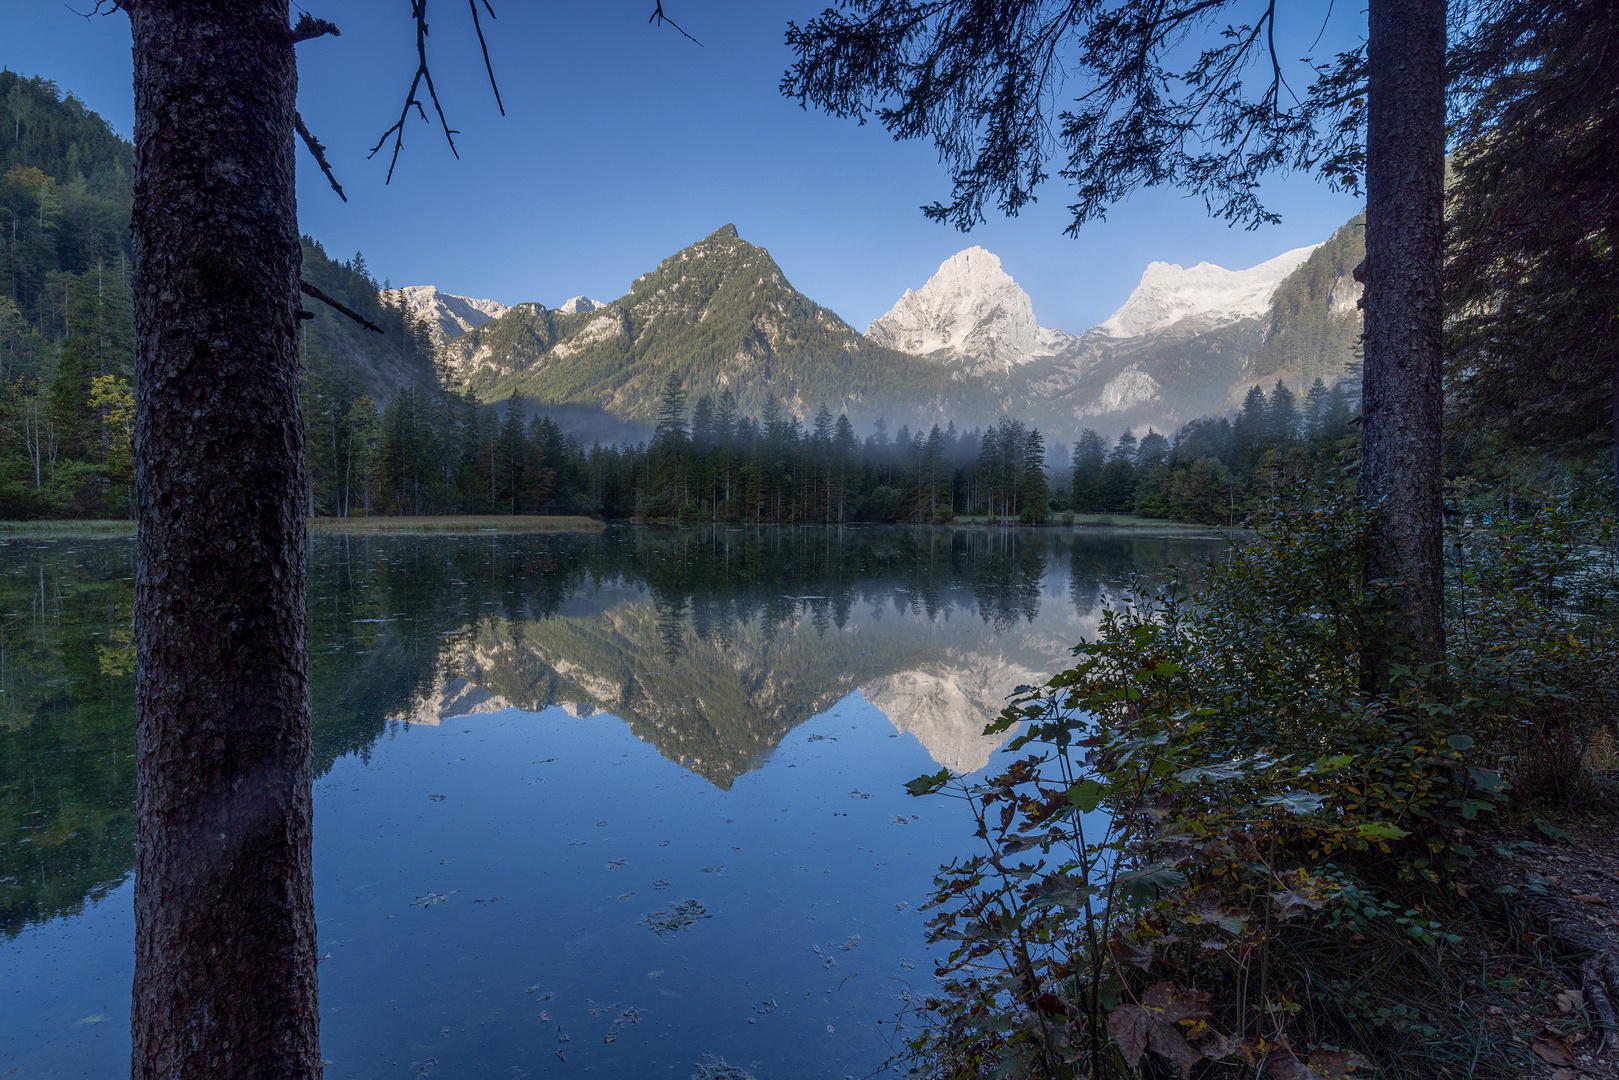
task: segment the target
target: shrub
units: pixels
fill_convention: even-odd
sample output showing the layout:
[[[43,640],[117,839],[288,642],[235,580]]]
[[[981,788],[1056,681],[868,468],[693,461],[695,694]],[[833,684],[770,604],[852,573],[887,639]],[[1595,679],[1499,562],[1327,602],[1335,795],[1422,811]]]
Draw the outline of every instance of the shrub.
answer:
[[[1615,719],[1611,572],[1591,557],[1589,524],[1554,506],[1519,527],[1457,536],[1448,666],[1416,666],[1395,641],[1385,686],[1363,690],[1359,655],[1371,640],[1386,645],[1399,583],[1360,580],[1369,524],[1352,500],[1330,491],[1270,505],[1254,541],[1209,566],[1205,588],[1191,600],[1175,585],[1104,612],[1096,639],[1076,646],[1077,663],[1039,686],[1022,687],[987,733],[1023,728],[1008,746],[1019,757],[1000,774],[970,785],[943,773],[911,782],[915,795],[947,790],[970,803],[985,851],[942,868],[931,901],[930,940],[954,943],[934,994],[916,1002],[922,1026],[903,1056],[913,1075],[956,1078],[988,1076],[1346,1076],[1359,1065],[1388,1066],[1395,1075],[1489,1075],[1494,1065],[1431,1005],[1447,978],[1446,953],[1463,941],[1451,923],[1478,916],[1460,872],[1478,854],[1469,844],[1479,819],[1502,804],[1514,779],[1540,797],[1567,797],[1571,762]]]

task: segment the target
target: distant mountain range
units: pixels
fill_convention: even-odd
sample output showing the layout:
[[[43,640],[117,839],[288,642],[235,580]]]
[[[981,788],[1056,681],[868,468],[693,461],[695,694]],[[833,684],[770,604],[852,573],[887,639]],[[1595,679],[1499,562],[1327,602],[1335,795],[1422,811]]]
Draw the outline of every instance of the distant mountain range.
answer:
[[[1321,244],[1290,250],[1249,269],[1150,262],[1127,301],[1100,324],[1078,334],[1039,325],[1030,298],[991,252],[974,246],[951,257],[918,289],[909,290],[862,334],[795,289],[766,250],[744,241],[730,224],[666,259],[613,302],[601,303],[579,295],[554,309],[534,302],[507,306],[415,285],[402,291],[412,311],[430,320],[441,343],[441,360],[455,382],[491,402],[521,393],[537,410],[645,424],[669,373],[679,376],[690,398],[730,390],[744,410],[757,413],[773,395],[783,408],[807,419],[823,404],[863,422],[986,424],[1002,413],[1016,414],[1062,440],[1089,426],[1110,434],[1150,426],[1166,432],[1198,416],[1229,411],[1255,383],[1284,379],[1300,390],[1317,376],[1329,382],[1353,370],[1358,353],[1360,285],[1351,276],[1364,251],[1359,217]]]

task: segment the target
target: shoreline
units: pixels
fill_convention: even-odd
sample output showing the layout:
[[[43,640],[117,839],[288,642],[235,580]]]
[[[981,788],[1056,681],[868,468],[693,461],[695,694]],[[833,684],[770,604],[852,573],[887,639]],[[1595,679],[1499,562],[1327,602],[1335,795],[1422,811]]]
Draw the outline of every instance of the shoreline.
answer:
[[[440,516],[383,516],[346,518],[320,517],[309,519],[309,533],[323,535],[365,533],[409,534],[416,533],[479,535],[490,533],[513,534],[582,533],[599,532],[606,526],[602,521],[580,516],[500,515],[444,515]],[[8,537],[72,538],[133,537],[137,531],[135,521],[95,519],[58,519],[25,521],[0,521],[0,539]]]

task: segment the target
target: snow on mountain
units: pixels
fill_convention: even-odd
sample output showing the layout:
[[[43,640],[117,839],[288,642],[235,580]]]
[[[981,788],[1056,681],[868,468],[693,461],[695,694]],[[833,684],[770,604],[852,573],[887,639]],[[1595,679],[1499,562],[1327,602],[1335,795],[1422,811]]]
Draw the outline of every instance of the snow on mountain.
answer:
[[[1247,270],[1232,271],[1204,261],[1190,268],[1157,261],[1150,263],[1128,301],[1095,329],[1112,338],[1134,337],[1167,327],[1188,318],[1200,317],[1216,324],[1265,315],[1277,286],[1309,257],[1319,244],[1291,250]]]
[[[567,314],[574,314],[593,311],[606,305],[581,295],[570,298],[555,310]]]
[[[907,290],[890,311],[870,324],[865,337],[881,345],[913,354],[966,360],[970,370],[1008,371],[1031,360],[1059,352],[1074,340],[1071,335],[1037,325],[1029,296],[1002,268],[999,257],[975,245],[947,259],[920,290]]]
[[[418,317],[425,317],[433,321],[443,338],[455,337],[498,317],[508,310],[507,306],[492,300],[471,298],[442,292],[434,285],[405,286],[399,290],[409,310]]]

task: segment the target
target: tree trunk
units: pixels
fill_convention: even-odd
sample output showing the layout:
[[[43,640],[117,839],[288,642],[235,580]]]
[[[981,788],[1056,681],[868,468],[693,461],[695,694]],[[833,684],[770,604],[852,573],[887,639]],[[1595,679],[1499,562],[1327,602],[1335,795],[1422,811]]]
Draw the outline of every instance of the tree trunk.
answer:
[[[124,0],[133,34],[137,174],[133,212],[137,414],[134,453],[139,532],[136,598],[138,810],[132,1075],[141,1078],[317,1078],[320,1071],[311,859],[311,751],[305,627],[306,497],[296,349],[300,258],[294,187],[295,63],[285,0]]]
[[[1373,555],[1366,569],[1368,579],[1402,577],[1404,585],[1396,636],[1407,640],[1419,661],[1440,661],[1444,655],[1441,456],[1441,299],[1445,128],[1446,0],[1369,0],[1366,264],[1361,492],[1376,513]],[[1387,642],[1367,663],[1368,680],[1375,686],[1390,655]]]

